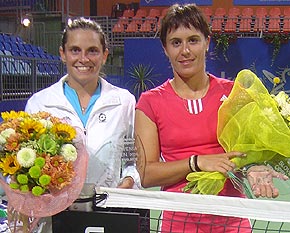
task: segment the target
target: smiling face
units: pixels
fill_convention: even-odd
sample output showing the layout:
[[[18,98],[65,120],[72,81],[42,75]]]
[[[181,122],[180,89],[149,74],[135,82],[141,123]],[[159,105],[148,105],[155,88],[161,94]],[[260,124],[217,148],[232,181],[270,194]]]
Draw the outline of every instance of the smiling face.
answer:
[[[103,48],[100,38],[100,34],[93,30],[89,29],[76,29],[67,32],[67,39],[63,49],[61,46],[59,51],[62,61],[66,63],[67,69],[68,74],[71,81],[84,84],[97,81],[99,77],[100,70],[105,63],[108,55],[108,50]]]
[[[184,78],[189,78],[193,77],[197,75],[203,75],[205,71],[205,60],[206,52],[208,49],[210,40],[208,36],[206,39],[202,33],[191,26],[189,28],[181,26],[174,30],[169,31],[166,37],[166,42],[164,50],[169,59],[172,66],[175,78],[177,76]]]

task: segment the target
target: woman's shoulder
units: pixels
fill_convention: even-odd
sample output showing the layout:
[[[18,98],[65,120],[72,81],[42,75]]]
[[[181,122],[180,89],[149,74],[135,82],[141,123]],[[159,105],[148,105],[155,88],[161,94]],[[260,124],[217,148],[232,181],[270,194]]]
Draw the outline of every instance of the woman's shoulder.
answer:
[[[155,97],[161,95],[165,92],[168,92],[169,91],[171,87],[169,81],[170,81],[168,78],[168,80],[164,82],[164,83],[149,90],[147,90],[141,94],[143,95],[141,96],[148,96]]]
[[[212,74],[209,74],[209,76],[211,80],[211,85],[214,87],[218,87],[222,89],[231,89],[233,87],[234,83],[234,81],[224,78],[221,78],[216,76]]]
[[[225,78],[218,77],[210,73],[209,72],[209,76],[213,81],[214,79],[214,82],[221,84],[229,85],[233,85],[234,81],[229,79]]]
[[[170,92],[170,87],[169,79],[162,84],[156,87],[141,93],[141,95],[137,102],[136,108],[140,110],[141,110],[147,114],[147,116],[151,115],[153,117],[151,114],[153,113],[151,112],[159,111],[162,104],[165,100],[164,96],[165,94]]]

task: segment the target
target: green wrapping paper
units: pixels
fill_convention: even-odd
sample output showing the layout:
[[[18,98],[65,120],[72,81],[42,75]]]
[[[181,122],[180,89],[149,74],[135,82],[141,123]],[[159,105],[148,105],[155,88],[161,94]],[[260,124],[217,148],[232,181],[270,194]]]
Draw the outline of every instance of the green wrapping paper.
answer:
[[[252,163],[260,163],[269,164],[271,160],[275,161],[275,157],[290,157],[290,131],[284,119],[280,113],[277,104],[260,80],[254,73],[249,70],[243,70],[238,73],[232,90],[229,96],[220,107],[218,114],[218,122],[217,135],[219,142],[226,152],[237,151],[245,153],[247,157],[238,157],[231,159],[235,163],[238,169]],[[187,179],[189,181],[184,190],[200,194],[217,195],[223,188],[226,178],[221,173],[215,172],[197,172],[188,174]]]

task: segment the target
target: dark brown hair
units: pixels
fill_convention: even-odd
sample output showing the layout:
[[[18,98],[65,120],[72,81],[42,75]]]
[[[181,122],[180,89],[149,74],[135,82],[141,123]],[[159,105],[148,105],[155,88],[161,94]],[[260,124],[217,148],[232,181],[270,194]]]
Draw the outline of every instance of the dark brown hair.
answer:
[[[196,4],[183,4],[185,5],[174,4],[168,9],[167,13],[163,19],[162,20],[161,24],[160,39],[164,48],[166,45],[166,37],[168,33],[172,30],[176,30],[178,27],[182,26],[186,28],[194,27],[195,29],[200,31],[204,36],[207,39],[210,34],[210,29],[205,16],[201,10],[201,9],[196,6]]]

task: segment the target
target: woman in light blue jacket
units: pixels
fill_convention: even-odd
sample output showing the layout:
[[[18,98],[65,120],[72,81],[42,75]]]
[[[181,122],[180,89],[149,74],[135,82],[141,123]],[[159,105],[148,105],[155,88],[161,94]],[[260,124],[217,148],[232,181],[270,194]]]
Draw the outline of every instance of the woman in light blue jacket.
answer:
[[[66,64],[67,70],[67,74],[56,83],[49,87],[36,93],[28,100],[25,111],[32,113],[40,111],[50,112],[54,116],[67,119],[69,123],[81,130],[85,140],[85,144],[89,155],[89,161],[86,182],[95,184],[97,186],[128,188],[137,187],[140,185],[138,173],[133,163],[123,169],[121,158],[123,151],[124,139],[132,137],[135,102],[135,97],[126,90],[112,85],[100,76],[100,71],[106,60],[109,53],[107,47],[106,38],[100,26],[94,21],[83,18],[77,18],[65,28],[62,39],[62,44],[59,50],[62,61]]]

